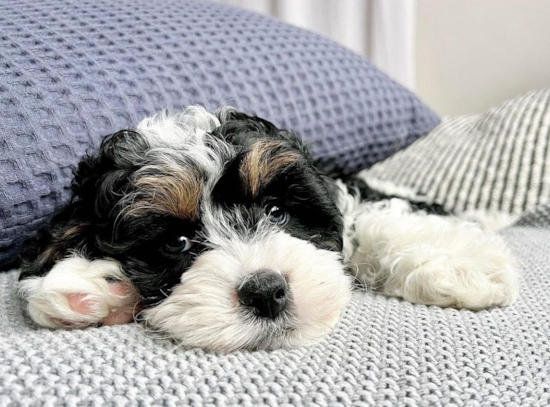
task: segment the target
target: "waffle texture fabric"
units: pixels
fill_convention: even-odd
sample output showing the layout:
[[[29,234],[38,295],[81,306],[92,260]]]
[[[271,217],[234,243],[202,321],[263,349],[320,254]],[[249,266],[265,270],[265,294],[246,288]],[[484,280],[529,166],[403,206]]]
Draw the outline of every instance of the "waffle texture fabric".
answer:
[[[0,267],[5,266],[20,249],[22,241],[56,208],[68,199],[72,167],[103,136],[135,124],[142,118],[164,108],[178,108],[191,104],[202,104],[211,109],[231,105],[297,131],[311,144],[314,155],[323,163],[337,165],[350,171],[362,169],[390,155],[435,127],[440,119],[411,93],[391,80],[364,59],[330,41],[292,26],[246,11],[202,1],[184,0],[149,1],[145,0],[52,0],[31,1],[15,0],[0,2]]]
[[[486,113],[446,119],[426,137],[368,170],[362,171],[360,175],[373,185],[381,185],[383,189],[392,189],[398,191],[404,187],[419,195],[423,195],[430,201],[441,204],[448,210],[460,213],[476,211],[492,214],[519,215],[530,208],[550,202],[550,88],[531,92],[498,105]]]
[[[513,227],[503,232],[523,271],[520,299],[514,306],[475,312],[416,305],[370,293],[356,293],[333,334],[315,346],[287,351],[255,352],[238,352],[228,355],[203,353],[199,350],[184,350],[167,340],[153,338],[135,324],[70,331],[39,329],[32,326],[24,317],[14,292],[18,271],[0,272],[0,406],[63,405],[88,406],[173,406],[180,405],[203,406],[312,406],[541,406],[550,404],[550,261],[548,250],[550,235],[550,206],[539,213],[541,221],[539,227]]]

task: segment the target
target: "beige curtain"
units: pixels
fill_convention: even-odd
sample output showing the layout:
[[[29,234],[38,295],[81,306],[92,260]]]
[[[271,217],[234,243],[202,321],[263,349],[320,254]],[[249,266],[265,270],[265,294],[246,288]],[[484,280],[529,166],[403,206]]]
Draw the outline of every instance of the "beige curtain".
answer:
[[[377,66],[397,81],[411,89],[415,89],[415,38],[416,0],[214,0],[214,1],[248,9],[262,14],[271,16],[294,25],[314,31],[339,43],[368,58]]]

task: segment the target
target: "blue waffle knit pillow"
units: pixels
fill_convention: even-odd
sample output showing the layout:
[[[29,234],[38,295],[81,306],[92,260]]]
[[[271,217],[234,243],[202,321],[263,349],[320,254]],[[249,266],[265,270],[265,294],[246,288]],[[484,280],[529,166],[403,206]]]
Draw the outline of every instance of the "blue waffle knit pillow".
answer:
[[[438,124],[438,117],[408,91],[385,76],[364,59],[330,41],[308,32],[250,12],[200,1],[166,0],[159,2],[147,0],[42,1],[38,2],[13,0],[0,5],[0,267],[6,268],[20,250],[23,242],[52,211],[68,199],[72,168],[83,154],[97,143],[102,136],[136,123],[140,118],[166,107],[177,107],[199,103],[212,109],[228,104],[244,111],[264,117],[280,126],[294,128],[311,144],[314,156],[325,164],[334,164],[350,172],[369,166],[411,143]]]

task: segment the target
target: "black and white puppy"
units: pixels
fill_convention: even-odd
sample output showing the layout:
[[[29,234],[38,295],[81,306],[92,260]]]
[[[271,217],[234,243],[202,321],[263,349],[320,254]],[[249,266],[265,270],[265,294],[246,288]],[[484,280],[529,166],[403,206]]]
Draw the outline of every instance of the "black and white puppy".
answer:
[[[364,185],[348,189],[346,184],[320,174],[299,138],[292,132],[278,129],[267,121],[225,107],[213,114],[196,105],[176,114],[162,113],[142,121],[135,131],[123,130],[105,139],[96,153],[83,158],[74,175],[73,198],[40,232],[23,258],[20,291],[32,319],[38,324],[49,328],[78,327],[123,322],[136,316],[154,330],[168,334],[184,346],[218,350],[289,348],[313,343],[331,332],[351,296],[353,281],[384,293],[417,303],[478,309],[511,303],[517,296],[517,278],[513,265],[502,238],[456,218],[437,216],[406,200],[385,197],[381,200],[363,199],[357,191],[372,192]]]

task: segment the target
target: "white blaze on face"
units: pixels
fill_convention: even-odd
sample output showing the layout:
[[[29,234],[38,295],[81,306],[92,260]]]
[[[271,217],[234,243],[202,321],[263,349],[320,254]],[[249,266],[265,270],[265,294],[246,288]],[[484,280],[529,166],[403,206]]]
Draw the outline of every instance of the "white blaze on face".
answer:
[[[211,350],[232,351],[240,348],[259,349],[302,346],[315,342],[328,333],[337,322],[342,309],[349,301],[351,294],[349,277],[345,274],[338,253],[317,249],[314,245],[279,231],[275,231],[247,245],[237,240],[230,244],[206,252],[198,257],[194,265],[182,275],[181,282],[165,301],[144,313],[146,319],[152,326],[169,334],[184,346],[196,346]],[[253,316],[240,305],[236,291],[245,277],[261,269],[268,269],[281,274],[289,284],[291,301],[287,309],[275,321]]]

